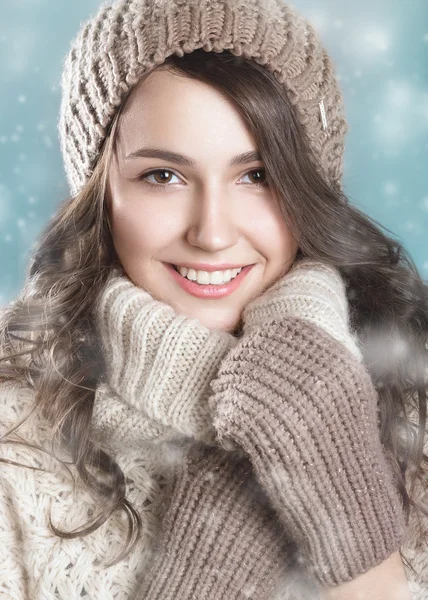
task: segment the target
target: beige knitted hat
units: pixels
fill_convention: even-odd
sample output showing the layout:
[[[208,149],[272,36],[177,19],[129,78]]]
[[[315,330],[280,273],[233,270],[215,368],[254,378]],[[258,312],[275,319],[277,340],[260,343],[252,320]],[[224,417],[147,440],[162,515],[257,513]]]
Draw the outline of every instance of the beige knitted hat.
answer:
[[[218,52],[229,50],[232,54],[249,58],[266,67],[286,89],[300,121],[306,129],[313,150],[327,179],[341,185],[343,165],[344,138],[347,128],[341,92],[336,81],[333,64],[310,23],[282,0],[119,0],[113,3],[104,2],[95,16],[83,24],[65,59],[61,83],[62,93],[58,129],[65,170],[72,196],[76,195],[92,174],[108,126],[127,92],[138,82],[141,76],[163,62],[171,54],[182,56],[199,48]]]

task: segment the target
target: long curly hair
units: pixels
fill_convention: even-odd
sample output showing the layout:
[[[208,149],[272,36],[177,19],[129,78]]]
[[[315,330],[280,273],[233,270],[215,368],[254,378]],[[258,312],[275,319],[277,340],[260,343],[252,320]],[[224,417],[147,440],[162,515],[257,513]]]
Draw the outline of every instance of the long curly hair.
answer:
[[[352,324],[361,342],[364,360],[379,395],[379,424],[381,441],[394,469],[407,521],[411,509],[428,516],[428,509],[414,500],[413,493],[417,482],[426,485],[428,457],[424,452],[426,429],[428,330],[428,288],[408,253],[389,231],[351,204],[341,188],[326,181],[321,175],[304,130],[286,93],[273,74],[254,62],[226,51],[219,53],[198,50],[180,57],[172,55],[156,69],[167,69],[213,86],[234,104],[253,135],[265,166],[267,183],[274,189],[280,209],[299,245],[298,255],[315,258],[338,268],[346,283]],[[95,328],[95,307],[112,267],[119,264],[108,222],[106,195],[106,181],[116,143],[122,109],[134,86],[125,97],[112,122],[90,179],[76,197],[66,199],[41,234],[33,251],[25,283],[17,298],[5,309],[0,322],[0,383],[20,382],[35,390],[34,408],[52,425],[52,441],[66,449],[81,481],[91,490],[95,499],[103,499],[103,510],[77,532],[63,532],[50,525],[56,534],[68,538],[87,535],[103,524],[115,510],[125,510],[129,520],[129,533],[124,549],[114,562],[118,561],[129,552],[141,531],[141,517],[127,499],[124,474],[112,456],[91,438],[90,427],[96,387],[107,373]],[[16,426],[0,439],[5,444]]]

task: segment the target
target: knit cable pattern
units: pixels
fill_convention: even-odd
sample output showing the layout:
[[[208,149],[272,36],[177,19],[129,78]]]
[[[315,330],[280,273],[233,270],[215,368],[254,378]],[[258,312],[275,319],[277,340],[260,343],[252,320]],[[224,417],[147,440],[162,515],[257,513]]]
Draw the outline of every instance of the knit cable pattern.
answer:
[[[76,195],[92,173],[109,125],[124,97],[143,75],[162,63],[171,54],[182,56],[197,49],[219,52],[226,49],[238,56],[250,58],[270,71],[284,87],[308,136],[311,147],[327,180],[340,184],[343,170],[344,137],[347,129],[342,96],[335,76],[333,64],[311,24],[290,6],[279,0],[119,0],[113,4],[104,1],[97,13],[82,25],[64,60],[61,87],[62,91],[58,129],[65,170],[72,196]],[[327,120],[327,129],[323,125],[320,108],[322,100]]]

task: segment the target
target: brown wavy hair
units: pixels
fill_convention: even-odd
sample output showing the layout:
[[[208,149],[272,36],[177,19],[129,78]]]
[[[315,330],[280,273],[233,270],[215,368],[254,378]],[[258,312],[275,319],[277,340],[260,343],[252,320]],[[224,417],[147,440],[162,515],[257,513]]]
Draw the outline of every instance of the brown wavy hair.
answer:
[[[338,268],[346,283],[352,323],[361,341],[364,359],[379,395],[379,423],[381,440],[394,469],[407,521],[411,508],[428,517],[428,510],[412,497],[417,481],[426,487],[428,458],[424,451],[427,394],[428,288],[408,253],[389,231],[351,204],[343,191],[323,178],[308,144],[305,132],[286,93],[273,74],[254,62],[229,52],[213,53],[201,49],[180,57],[172,55],[156,69],[169,69],[213,86],[232,102],[243,117],[255,140],[265,166],[267,182],[274,190],[282,213],[299,244],[298,255],[315,258]],[[77,532],[61,532],[50,523],[55,534],[69,538],[87,535],[105,522],[115,510],[125,510],[129,520],[129,534],[123,551],[112,564],[117,562],[129,552],[141,531],[141,517],[127,499],[124,474],[106,448],[101,448],[89,434],[96,386],[107,375],[95,328],[95,306],[113,265],[118,266],[118,261],[108,223],[106,192],[108,169],[115,149],[121,112],[133,87],[125,97],[112,122],[90,179],[76,197],[66,199],[41,234],[33,251],[25,284],[16,299],[7,307],[0,324],[0,382],[22,382],[35,390],[34,406],[53,427],[53,440],[67,450],[80,478],[104,508]]]

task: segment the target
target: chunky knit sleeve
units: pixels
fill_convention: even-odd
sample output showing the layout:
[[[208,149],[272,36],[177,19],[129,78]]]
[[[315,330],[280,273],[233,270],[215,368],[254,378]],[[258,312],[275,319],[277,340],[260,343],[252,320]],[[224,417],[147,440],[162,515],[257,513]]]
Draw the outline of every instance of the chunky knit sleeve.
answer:
[[[137,600],[173,600],[208,599],[212,600],[271,599],[281,583],[281,576],[288,573],[293,547],[279,525],[265,495],[254,478],[250,462],[220,448],[194,444],[170,488],[171,502],[163,520],[163,532],[150,568],[144,581]]]
[[[267,493],[285,530],[290,534],[302,553],[302,558],[321,585],[331,587],[350,581],[383,561],[399,548],[403,540],[404,520],[400,499],[391,470],[381,445],[377,423],[377,395],[366,368],[339,342],[314,324],[295,317],[282,317],[280,321],[271,323],[248,334],[223,362],[217,379],[212,382],[214,394],[210,399],[219,443],[227,449],[240,449],[249,455],[261,485]]]

